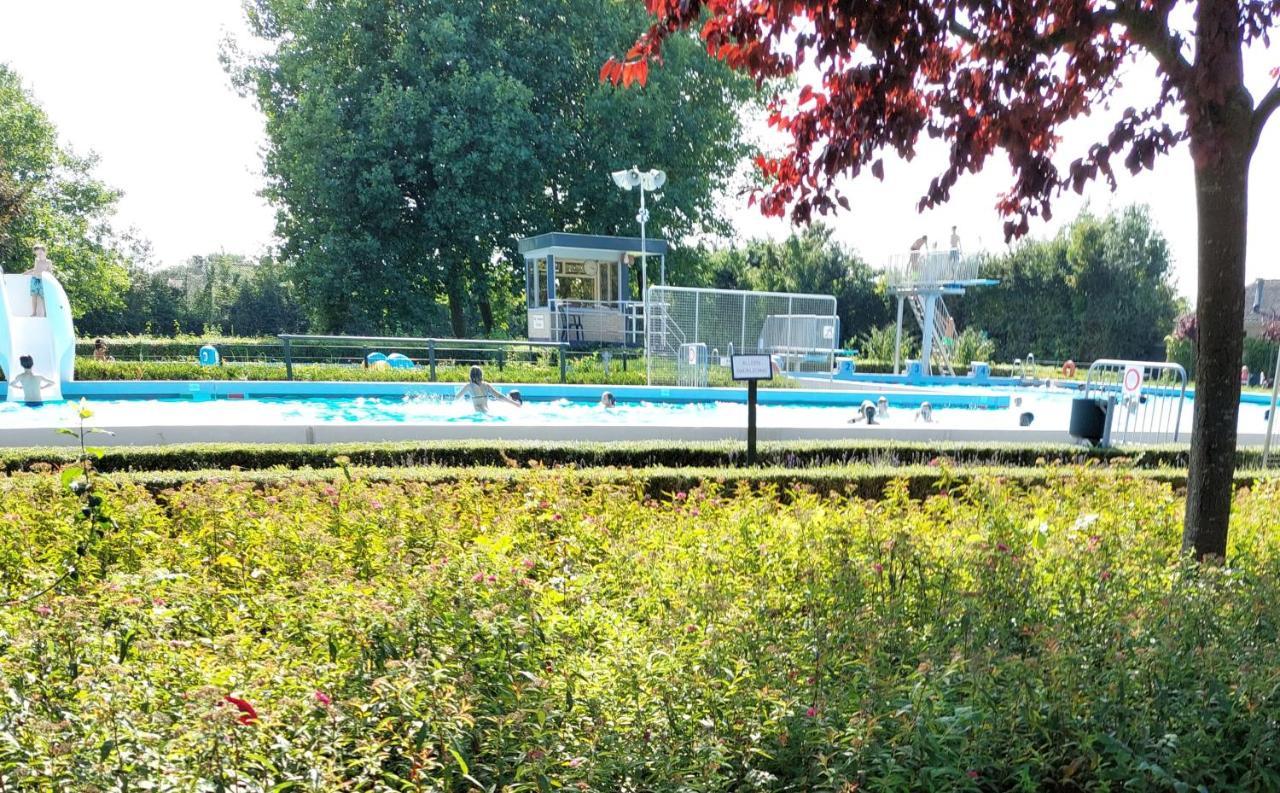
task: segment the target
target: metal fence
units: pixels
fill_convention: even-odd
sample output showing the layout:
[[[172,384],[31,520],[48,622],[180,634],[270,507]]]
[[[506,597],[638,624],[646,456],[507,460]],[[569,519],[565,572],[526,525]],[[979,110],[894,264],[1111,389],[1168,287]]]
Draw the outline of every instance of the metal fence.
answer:
[[[886,283],[891,289],[969,282],[978,279],[981,261],[978,257],[964,254],[960,250],[944,249],[930,249],[891,255],[884,271]]]
[[[283,334],[279,336],[283,346],[282,354],[287,379],[294,380],[294,365],[312,357],[317,349],[359,350],[359,356],[350,362],[361,364],[371,352],[398,353],[408,359],[411,365],[426,367],[430,381],[436,380],[437,367],[443,365],[494,363],[500,367],[509,361],[532,360],[551,352],[559,369],[559,382],[566,382],[568,342],[551,342],[433,338],[353,336]]]
[[[1107,407],[1102,446],[1178,442],[1186,392],[1187,376],[1183,367],[1175,363],[1100,359],[1090,365],[1087,375],[1084,397],[1103,401]]]
[[[649,288],[646,311],[645,344],[648,383],[657,384],[736,385],[729,373],[729,357],[735,353],[769,353],[782,371],[830,373],[839,343],[839,324],[834,296],[659,286]]]

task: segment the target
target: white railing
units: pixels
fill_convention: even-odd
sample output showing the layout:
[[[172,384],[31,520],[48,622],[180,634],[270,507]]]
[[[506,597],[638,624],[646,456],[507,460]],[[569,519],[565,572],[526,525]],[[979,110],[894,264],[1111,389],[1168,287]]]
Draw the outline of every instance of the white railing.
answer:
[[[1091,364],[1087,373],[1084,397],[1106,402],[1106,419],[1102,444],[1106,446],[1130,443],[1149,444],[1178,441],[1187,385],[1187,376],[1183,367],[1175,363],[1100,359]]]
[[[958,249],[927,249],[891,255],[884,273],[888,287],[895,288],[922,286],[931,286],[974,281],[979,279],[980,260],[977,256],[966,255]]]

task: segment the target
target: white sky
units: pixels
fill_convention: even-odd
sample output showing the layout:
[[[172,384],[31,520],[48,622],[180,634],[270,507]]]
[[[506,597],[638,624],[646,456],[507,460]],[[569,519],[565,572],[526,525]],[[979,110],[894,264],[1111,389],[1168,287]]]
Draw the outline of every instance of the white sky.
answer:
[[[257,194],[261,186],[262,120],[251,102],[236,95],[218,60],[219,44],[228,33],[245,38],[239,0],[0,0],[0,59],[16,69],[59,129],[64,144],[100,155],[99,177],[124,192],[117,221],[152,242],[157,263],[175,264],[192,255],[220,251],[254,254],[272,245],[273,212]],[[1003,247],[1002,223],[991,207],[1011,181],[1002,159],[979,175],[962,178],[950,203],[921,217],[914,204],[946,157],[942,147],[925,145],[913,163],[888,163],[883,184],[867,176],[845,187],[854,209],[826,221],[875,265],[903,249],[921,233],[945,241],[951,224],[958,224],[967,249]],[[1090,185],[1083,198],[1069,195],[1054,204],[1054,222],[1033,224],[1032,235],[1051,234],[1087,200],[1097,212],[1136,201],[1150,204],[1156,222],[1172,244],[1179,291],[1195,294],[1195,210],[1191,163],[1185,148],[1158,161],[1157,170],[1135,178],[1123,173],[1117,194],[1100,184]],[[1252,169],[1248,278],[1280,276],[1280,118],[1276,118],[1265,133]],[[766,219],[734,198],[733,216],[741,238],[785,235],[786,224]],[[1074,153],[1110,129],[1101,114],[1065,134],[1064,149]],[[1280,64],[1280,47],[1254,54],[1248,65],[1255,97],[1267,80],[1266,70]],[[1136,102],[1151,94],[1151,77],[1137,72],[1127,80]],[[613,189],[602,174],[601,189]]]

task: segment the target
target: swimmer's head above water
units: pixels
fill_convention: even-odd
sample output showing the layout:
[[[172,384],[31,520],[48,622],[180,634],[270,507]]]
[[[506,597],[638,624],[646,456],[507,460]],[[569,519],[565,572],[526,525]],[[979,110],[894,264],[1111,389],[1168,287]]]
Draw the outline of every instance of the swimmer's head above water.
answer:
[[[861,405],[858,412],[848,423],[855,423],[864,422],[870,425],[876,424],[875,419],[877,412],[876,405],[869,400],[864,400]]]
[[[931,423],[933,419],[932,414],[932,409],[931,404],[927,401],[921,402],[921,404],[916,414],[916,419],[927,423]]]

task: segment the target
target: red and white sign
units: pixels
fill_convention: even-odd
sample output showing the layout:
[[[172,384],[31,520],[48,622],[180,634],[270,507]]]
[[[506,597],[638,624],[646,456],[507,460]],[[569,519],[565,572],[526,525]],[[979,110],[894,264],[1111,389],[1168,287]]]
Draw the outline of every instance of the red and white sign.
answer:
[[[1144,379],[1143,371],[1142,367],[1136,366],[1130,366],[1125,369],[1122,384],[1122,389],[1125,396],[1133,396],[1138,395],[1141,390]]]

